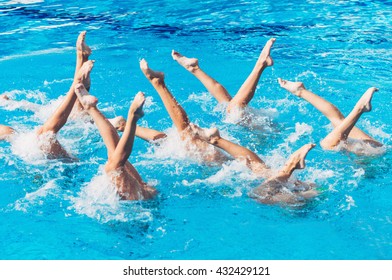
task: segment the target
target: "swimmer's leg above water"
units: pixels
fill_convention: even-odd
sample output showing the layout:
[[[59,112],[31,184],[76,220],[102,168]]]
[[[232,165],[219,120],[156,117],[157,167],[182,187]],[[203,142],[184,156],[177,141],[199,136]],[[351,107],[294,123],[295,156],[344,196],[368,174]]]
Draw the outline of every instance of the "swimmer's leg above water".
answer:
[[[98,100],[89,94],[82,84],[77,84],[75,92],[78,98],[84,108],[93,119],[99,131],[107,149],[108,156],[108,160],[105,166],[105,172],[110,175],[122,199],[134,200],[151,198],[157,192],[152,188],[146,185],[137,171],[128,160],[132,151],[137,121],[143,114],[142,107],[144,103],[144,94],[140,92],[136,96],[130,107],[126,123],[122,137],[120,138],[116,130],[106,117],[102,114],[96,106]]]
[[[219,135],[219,131],[215,128],[207,129],[203,129],[196,126],[193,126],[194,131],[200,138],[209,143],[224,150],[236,159],[245,162],[248,167],[252,172],[261,177],[270,178],[261,185],[261,186],[252,191],[251,196],[264,203],[275,203],[279,202],[288,203],[292,203],[298,200],[299,196],[303,198],[310,198],[316,196],[317,192],[310,187],[310,185],[299,181],[294,182],[300,189],[290,193],[282,192],[282,186],[287,183],[295,169],[305,169],[305,158],[308,153],[315,145],[313,144],[307,144],[302,147],[292,154],[283,167],[279,170],[277,175],[271,177],[271,171],[257,155],[248,149],[223,138]],[[303,190],[305,185],[307,187]],[[261,199],[261,194],[263,195]]]
[[[176,128],[182,140],[185,140],[194,147],[195,147],[200,151],[202,156],[204,160],[209,161],[216,161],[223,160],[224,156],[216,150],[211,151],[209,148],[209,145],[197,137],[194,133],[190,125],[190,121],[185,111],[173,96],[166,86],[164,80],[164,74],[150,69],[146,61],[143,59],[140,63],[141,70],[156,90],[162,100],[164,105]],[[205,155],[205,153],[208,149],[209,153]]]
[[[74,86],[76,80],[78,80],[78,73],[83,64],[87,61],[92,52],[89,46],[85,42],[86,31],[84,31],[79,34],[76,44],[76,62],[74,78]],[[0,100],[2,99],[14,103],[18,103],[25,108],[30,111],[34,111],[35,108],[40,105],[26,101],[18,101],[12,100],[5,94],[0,95]],[[74,111],[80,111],[84,109],[76,98],[74,105]],[[90,77],[87,77],[84,83],[88,91],[90,87]],[[72,85],[70,91],[73,87]]]
[[[164,80],[164,74],[161,72],[154,71],[150,69],[146,61],[143,59],[140,63],[141,70],[156,90],[160,96],[177,130],[182,137],[184,137],[184,132],[189,131],[189,127],[190,123],[188,116],[184,110],[176,100],[166,86]]]
[[[44,152],[51,156],[58,157],[69,157],[69,155],[61,145],[58,141],[55,136],[66,123],[69,116],[74,106],[76,99],[74,92],[74,85],[77,83],[84,83],[89,84],[90,77],[90,73],[93,67],[93,61],[86,61],[83,65],[78,72],[75,80],[60,106],[56,110],[52,116],[37,130],[37,135],[47,135],[47,133],[52,133],[54,137],[51,137],[49,141],[45,141],[45,144],[41,146]]]
[[[263,161],[253,152],[246,148],[221,137],[217,128],[203,129],[197,126],[192,124],[192,129],[202,140],[223,150],[229,154],[234,158],[245,163],[254,173],[263,177],[267,175],[266,173],[269,169]]]
[[[367,90],[359,100],[356,104],[353,109],[347,117],[338,125],[334,128],[332,132],[327,135],[321,142],[321,146],[325,149],[333,149],[342,141],[346,141],[350,132],[353,128],[360,117],[363,113],[371,111],[371,100],[374,93],[379,89],[372,87]],[[366,141],[369,141],[369,139],[362,139]],[[375,141],[370,140],[372,144]]]
[[[172,51],[172,57],[182,66],[200,80],[207,89],[215,98],[220,103],[225,102],[229,103],[227,109],[228,112],[234,108],[243,108],[250,102],[253,97],[261,75],[266,68],[273,65],[273,61],[270,55],[271,49],[275,41],[274,37],[267,42],[260,55],[252,71],[240,88],[235,96],[232,98],[225,88],[219,83],[207,74],[199,67],[198,60],[194,58],[188,58],[175,51]]]
[[[312,188],[311,184],[306,184],[298,181],[294,183],[300,188],[289,191],[282,188],[288,181],[292,174],[297,169],[305,169],[305,158],[310,150],[316,145],[312,144],[306,144],[292,154],[283,167],[276,176],[270,178],[258,187],[252,190],[249,194],[250,196],[263,203],[270,204],[280,203],[289,204],[293,204],[299,202],[303,202],[303,200],[312,198],[318,195],[318,192]]]
[[[293,82],[284,80],[279,78],[278,81],[281,87],[287,90],[293,94],[305,100],[311,104],[325,116],[326,116],[333,126],[336,127],[345,119],[343,114],[339,110],[336,106],[321,97],[306,89],[302,82]],[[382,144],[377,141],[360,129],[354,126],[347,137],[360,140],[370,141],[376,146],[382,146]]]
[[[49,132],[55,136],[65,124],[74,106],[76,99],[74,92],[74,84],[83,82],[88,88],[90,85],[90,73],[93,66],[93,61],[88,61],[88,56],[91,52],[85,43],[85,32],[81,32],[78,37],[77,43],[76,62],[74,80],[64,100],[49,119],[37,131],[37,135],[42,135]],[[41,147],[46,154],[57,157],[69,157],[68,153],[64,149],[55,137],[47,141]]]

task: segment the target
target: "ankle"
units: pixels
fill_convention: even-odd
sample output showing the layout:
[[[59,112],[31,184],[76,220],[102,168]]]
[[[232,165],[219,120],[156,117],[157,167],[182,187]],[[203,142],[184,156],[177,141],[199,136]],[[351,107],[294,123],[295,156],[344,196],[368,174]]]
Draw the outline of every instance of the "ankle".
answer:
[[[302,86],[300,87],[296,90],[294,94],[299,97],[303,97],[303,93],[304,94],[306,89],[304,88],[306,87]]]
[[[159,86],[163,86],[165,85],[164,82],[163,78],[159,77],[149,77],[150,82],[154,85]]]
[[[198,66],[200,65],[196,65],[194,66],[190,66],[188,69],[188,71],[194,74],[197,72],[201,71],[200,67]]]
[[[221,138],[220,136],[214,136],[209,139],[209,143],[213,145],[217,145],[218,143]]]

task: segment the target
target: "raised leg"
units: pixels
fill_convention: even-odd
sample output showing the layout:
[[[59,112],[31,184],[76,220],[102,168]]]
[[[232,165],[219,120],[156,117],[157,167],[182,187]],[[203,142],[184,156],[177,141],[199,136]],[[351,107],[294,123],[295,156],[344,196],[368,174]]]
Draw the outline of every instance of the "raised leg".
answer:
[[[64,126],[74,106],[77,99],[74,93],[74,88],[77,83],[83,83],[87,89],[90,87],[90,73],[92,69],[93,65],[93,61],[88,61],[88,58],[91,53],[91,49],[87,46],[85,42],[85,38],[86,32],[84,31],[79,34],[76,45],[77,52],[76,53],[76,63],[74,79],[73,83],[70,88],[64,100],[54,113],[43,126],[42,126],[38,132],[40,134],[50,131],[56,133]]]
[[[196,136],[190,126],[190,122],[186,113],[166,87],[163,73],[154,71],[149,68],[147,62],[143,59],[140,63],[141,70],[157,91],[163,101],[164,105],[177,129],[182,140],[187,140],[186,144],[188,148],[199,155],[204,161],[211,162],[221,162],[225,157],[215,149],[211,149],[210,145]]]
[[[165,138],[168,136],[164,133],[153,129],[137,126],[136,127],[135,135],[140,138],[146,141],[154,141],[160,139]],[[124,131],[126,123],[126,120],[121,116],[119,116],[108,120],[114,127],[117,131]]]
[[[90,73],[93,67],[93,61],[88,61],[83,64],[82,68],[78,72],[75,79],[64,100],[57,109],[54,113],[44,124],[38,131],[38,134],[49,132],[57,133],[65,124],[73,108],[76,98],[74,86],[76,83],[85,82],[89,80]]]
[[[76,66],[75,70],[74,79],[75,79],[79,70],[82,66],[88,59],[92,52],[91,48],[85,43],[85,41],[86,31],[82,31],[84,32],[81,32],[78,38],[76,43],[77,55]],[[83,108],[78,99],[77,98],[74,104],[73,111],[74,111],[78,112],[83,110]],[[84,84],[87,90],[89,91],[90,89],[90,80],[87,80]]]
[[[15,132],[14,129],[8,126],[2,125],[0,125],[0,140],[4,140],[8,141],[14,132]]]
[[[192,124],[191,127],[195,134],[205,141],[223,150],[235,158],[241,161],[244,161],[249,168],[255,173],[261,176],[266,176],[268,168],[262,160],[254,153],[248,149],[223,138],[220,135],[218,129],[214,128],[208,129],[203,129],[197,126]]]
[[[244,107],[250,102],[253,97],[258,83],[261,75],[265,68],[273,65],[273,61],[270,55],[270,51],[276,39],[272,38],[268,40],[261,53],[252,71],[240,88],[237,93],[230,102],[227,110],[229,111],[236,107]]]
[[[108,154],[108,158],[114,157],[113,156],[116,148],[119,142],[120,138],[116,130],[113,126],[108,120],[99,110],[96,106],[98,101],[95,97],[90,95],[82,84],[77,84],[75,87],[75,94],[77,95],[78,99],[84,108],[89,114],[92,118],[98,129],[107,149]],[[133,166],[133,165],[126,161],[125,167],[129,170],[133,177],[137,179],[140,184],[144,184],[142,179],[139,174]]]
[[[299,169],[304,169],[305,167],[305,159],[308,153],[311,149],[315,147],[315,144],[306,144],[292,154],[285,164],[279,172],[276,178],[279,178],[279,180],[287,181],[287,180],[292,174],[294,170]]]
[[[160,96],[163,102],[165,107],[178,131],[183,138],[185,132],[189,131],[189,126],[190,122],[186,113],[167,88],[164,82],[164,74],[161,72],[157,72],[150,69],[146,61],[143,59],[140,63],[140,67],[145,76],[149,80]]]
[[[111,170],[115,170],[119,167],[124,166],[130,155],[132,151],[136,128],[136,124],[137,120],[143,116],[142,107],[145,101],[144,93],[139,92],[135,97],[129,109],[128,116],[123,134],[120,140],[117,145],[115,150],[108,160],[107,169]]]
[[[340,141],[344,141],[347,139],[350,132],[362,114],[362,113],[371,111],[371,100],[373,95],[378,89],[372,87],[367,90],[359,100],[350,113],[339,125],[334,128],[332,132],[327,135],[321,142],[321,146],[325,149],[332,149],[338,145]]]
[[[219,103],[229,102],[232,98],[225,88],[219,83],[214,79],[204,72],[200,67],[196,58],[188,58],[173,50],[172,55],[173,59],[175,60],[182,66],[196,77],[206,88]]]
[[[92,118],[99,131],[107,149],[108,158],[113,154],[116,147],[118,143],[120,138],[116,130],[106,117],[104,116],[96,106],[98,100],[94,96],[90,96],[83,84],[77,84],[75,87],[75,93],[78,99],[84,108],[89,114]]]
[[[75,79],[77,78],[78,72],[79,70],[82,66],[88,59],[92,52],[90,48],[85,42],[86,31],[82,31],[78,37],[76,44],[76,50],[77,48],[76,57],[77,55],[76,64],[74,78]],[[87,90],[89,90],[90,86],[90,82],[88,80],[85,85]]]
[[[334,127],[337,127],[344,119],[344,115],[340,112],[338,108],[328,101],[310,91],[306,89],[302,82],[294,82],[283,80],[279,78],[278,81],[281,87],[287,90],[293,94],[304,99],[312,105],[324,115],[331,122]],[[349,135],[350,138],[364,140],[368,140],[373,141],[378,143],[377,141],[360,129],[354,126]]]
[[[282,186],[287,183],[294,170],[299,169],[305,169],[305,159],[308,153],[316,145],[312,144],[306,144],[292,154],[282,169],[278,173],[277,175],[264,182],[258,187],[252,190],[249,194],[250,196],[263,203],[270,204],[280,203],[289,204],[294,204],[317,195],[317,191],[312,188],[312,186],[299,181],[296,182],[296,185],[300,185],[301,188],[290,192],[286,191],[282,191]]]

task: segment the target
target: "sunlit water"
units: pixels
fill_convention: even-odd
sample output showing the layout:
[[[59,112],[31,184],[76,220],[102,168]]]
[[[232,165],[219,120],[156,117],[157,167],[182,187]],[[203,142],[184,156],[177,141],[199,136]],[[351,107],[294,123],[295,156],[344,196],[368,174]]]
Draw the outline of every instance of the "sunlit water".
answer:
[[[391,120],[392,7],[388,1],[309,1],[168,1],[9,1],[0,3],[0,91],[23,103],[0,101],[0,123],[13,126],[18,132],[12,143],[0,143],[0,259],[392,259]],[[224,136],[253,150],[272,167],[278,168],[293,151],[308,142],[318,143],[332,128],[327,119],[310,105],[280,88],[275,80],[279,77],[304,82],[307,87],[335,104],[347,114],[364,91],[372,85],[380,88],[373,100],[373,111],[363,116],[357,125],[386,145],[376,156],[356,156],[342,152],[325,152],[318,146],[308,154],[306,170],[294,173],[298,179],[317,183],[322,194],[307,205],[297,208],[262,205],[248,197],[247,193],[262,182],[241,163],[232,160],[222,165],[207,166],[192,158],[178,142],[178,137],[160,98],[139,70],[138,61],[145,57],[152,68],[165,72],[168,86],[194,122],[204,127],[217,126]],[[164,131],[169,134],[168,139],[155,146],[137,139],[130,159],[144,179],[159,190],[158,198],[140,203],[119,201],[115,191],[102,173],[107,151],[95,126],[86,120],[70,120],[57,136],[68,152],[80,160],[72,162],[49,160],[38,150],[34,129],[45,121],[60,103],[72,82],[75,38],[80,30],[88,30],[87,41],[93,50],[92,58],[96,60],[92,75],[91,93],[100,98],[100,107],[107,117],[126,114],[132,97],[141,89],[148,96],[141,125]],[[236,125],[199,82],[171,59],[170,52],[175,49],[191,57],[198,57],[201,67],[234,94],[246,78],[266,41],[271,37],[277,38],[272,54],[276,64],[264,72],[250,108],[253,117],[249,128]]]

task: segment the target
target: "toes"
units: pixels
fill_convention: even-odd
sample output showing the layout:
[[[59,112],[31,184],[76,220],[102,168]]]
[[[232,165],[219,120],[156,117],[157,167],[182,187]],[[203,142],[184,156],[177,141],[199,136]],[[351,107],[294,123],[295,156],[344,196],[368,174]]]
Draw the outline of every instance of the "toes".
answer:
[[[278,82],[281,86],[285,85],[287,81],[280,78],[278,78]]]
[[[143,58],[144,59],[141,59],[140,63],[140,67],[143,69],[147,69],[148,67],[147,61]]]
[[[179,53],[176,51],[174,50],[173,49],[171,54],[174,60],[179,56]]]
[[[274,38],[270,38],[272,39],[269,39],[265,45],[264,50],[266,50],[269,54],[269,52],[273,45],[276,39]]]
[[[85,40],[86,32],[87,31],[82,31],[79,35],[77,41],[78,42],[83,42]]]

